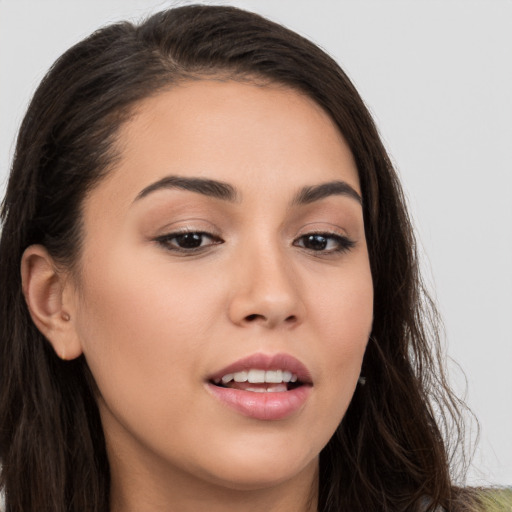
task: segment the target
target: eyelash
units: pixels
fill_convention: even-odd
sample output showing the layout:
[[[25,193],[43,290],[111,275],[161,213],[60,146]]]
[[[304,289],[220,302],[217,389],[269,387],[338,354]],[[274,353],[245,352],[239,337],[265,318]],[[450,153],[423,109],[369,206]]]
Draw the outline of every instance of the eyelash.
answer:
[[[203,251],[208,247],[221,244],[224,242],[221,238],[211,233],[202,231],[186,230],[175,232],[160,236],[155,239],[156,242],[168,250],[186,255],[191,255]],[[182,237],[184,238],[188,236],[197,236],[201,237],[201,243],[206,238],[211,239],[213,243],[208,244],[205,246],[192,247],[188,248],[180,247],[171,241]]]
[[[155,239],[156,242],[165,248],[170,251],[187,255],[197,254],[214,245],[219,245],[225,242],[220,237],[214,234],[201,231],[185,230],[160,236]],[[316,232],[309,232],[301,236],[294,240],[293,246],[300,247],[317,256],[348,252],[357,244],[354,241],[345,236],[336,233],[320,231]],[[324,240],[327,246],[331,240],[335,242],[336,248],[314,250],[303,245],[305,240],[313,237],[318,237]],[[204,246],[200,245],[196,247],[179,247],[174,241],[180,238],[184,239],[189,236],[192,238],[192,242],[198,238],[201,245],[205,238],[210,239],[212,242]]]
[[[347,252],[351,250],[356,244],[354,241],[343,235],[336,233],[319,231],[317,232],[309,232],[301,236],[294,241],[293,245],[303,248],[319,256]],[[298,244],[298,241],[303,241],[308,238],[312,238],[313,237],[318,237],[324,239],[328,243],[330,239],[335,241],[337,247],[326,250],[315,250]]]

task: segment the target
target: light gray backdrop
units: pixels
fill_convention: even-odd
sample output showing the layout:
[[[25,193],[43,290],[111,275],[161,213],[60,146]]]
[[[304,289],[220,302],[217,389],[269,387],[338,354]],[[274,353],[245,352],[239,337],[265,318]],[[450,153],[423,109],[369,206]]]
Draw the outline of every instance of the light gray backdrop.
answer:
[[[481,422],[481,438],[470,475],[470,483],[512,485],[512,200],[512,2],[508,0],[357,0],[254,0],[223,2],[255,10],[311,38],[335,57],[355,83],[373,113],[386,144],[401,175],[424,251],[423,266],[428,281],[435,290],[439,306],[445,320],[448,352],[463,368],[468,379],[467,400]],[[121,19],[134,19],[173,3],[153,0],[0,0],[0,191],[5,185],[15,134],[31,94],[49,66],[67,48],[104,23]],[[459,370],[451,364],[453,382],[459,391],[464,393],[464,382]]]

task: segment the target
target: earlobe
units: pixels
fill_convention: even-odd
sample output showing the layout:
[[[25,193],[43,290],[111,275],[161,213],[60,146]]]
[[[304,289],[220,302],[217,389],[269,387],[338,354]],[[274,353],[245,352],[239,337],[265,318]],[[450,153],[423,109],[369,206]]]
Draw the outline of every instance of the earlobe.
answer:
[[[70,285],[66,275],[58,271],[53,259],[43,245],[32,245],[25,250],[21,260],[22,289],[29,312],[34,323],[39,330],[52,345],[56,353],[61,359],[68,360],[78,357],[82,352],[81,345],[74,326],[73,319],[74,304],[68,299],[70,295],[67,289]]]

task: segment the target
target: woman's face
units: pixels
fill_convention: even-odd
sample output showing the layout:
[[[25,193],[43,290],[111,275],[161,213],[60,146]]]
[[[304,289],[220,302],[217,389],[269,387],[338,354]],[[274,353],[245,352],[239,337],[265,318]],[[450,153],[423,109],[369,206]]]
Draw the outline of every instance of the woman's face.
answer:
[[[289,88],[204,80],[181,85],[142,102],[135,116],[122,128],[118,142],[122,161],[87,197],[84,204],[84,242],[72,316],[76,332],[100,393],[98,399],[113,474],[150,473],[182,482],[195,479],[235,489],[257,489],[315,472],[319,453],[340,423],[354,392],[372,322],[373,291],[365,237],[358,176],[351,152],[330,118],[313,101]]]

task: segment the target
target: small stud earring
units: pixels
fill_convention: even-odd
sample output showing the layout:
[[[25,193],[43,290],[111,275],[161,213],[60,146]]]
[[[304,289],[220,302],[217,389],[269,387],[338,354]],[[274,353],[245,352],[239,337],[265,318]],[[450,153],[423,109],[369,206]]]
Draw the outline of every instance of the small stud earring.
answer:
[[[65,321],[69,321],[70,319],[70,315],[66,312],[62,312],[61,314],[61,318]]]
[[[366,377],[362,376],[360,376],[358,380],[358,383],[362,386],[364,386],[366,383]]]

